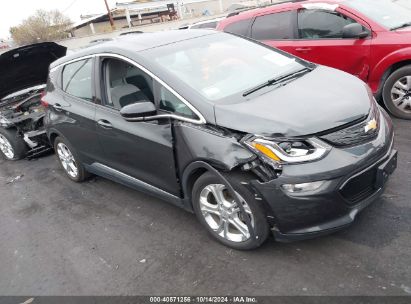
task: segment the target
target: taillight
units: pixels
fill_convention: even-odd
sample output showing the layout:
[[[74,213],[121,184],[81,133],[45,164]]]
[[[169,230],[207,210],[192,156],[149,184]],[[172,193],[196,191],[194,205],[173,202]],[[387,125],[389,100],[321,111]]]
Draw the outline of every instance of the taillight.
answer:
[[[45,99],[46,92],[44,91],[42,91],[41,94],[41,99],[40,97],[41,103],[41,105],[46,108],[50,105],[49,104]]]

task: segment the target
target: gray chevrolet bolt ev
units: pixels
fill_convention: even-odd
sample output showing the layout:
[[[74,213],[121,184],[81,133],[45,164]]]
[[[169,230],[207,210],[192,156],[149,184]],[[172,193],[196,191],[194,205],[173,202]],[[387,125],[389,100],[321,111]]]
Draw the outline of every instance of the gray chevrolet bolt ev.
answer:
[[[393,148],[393,128],[390,118],[376,103],[368,87],[354,76],[326,67],[313,64],[261,44],[226,33],[204,30],[188,30],[131,35],[90,47],[60,59],[51,64],[47,90],[42,103],[48,107],[45,122],[48,137],[68,178],[79,183],[93,173],[157,196],[196,214],[203,226],[220,242],[235,249],[252,249],[262,244],[271,232],[278,241],[300,240],[333,232],[352,223],[358,213],[383,193],[388,177],[396,169],[397,153]]]

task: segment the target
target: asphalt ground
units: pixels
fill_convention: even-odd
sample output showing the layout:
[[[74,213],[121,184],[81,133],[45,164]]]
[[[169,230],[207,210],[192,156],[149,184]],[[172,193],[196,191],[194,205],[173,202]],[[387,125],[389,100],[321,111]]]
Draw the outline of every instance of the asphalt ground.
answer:
[[[396,147],[399,151],[399,165],[382,197],[361,213],[353,225],[342,232],[312,240],[286,244],[276,243],[272,238],[258,250],[246,252],[231,250],[214,241],[196,220],[195,216],[165,202],[99,177],[81,184],[73,183],[66,178],[53,155],[30,161],[25,160],[14,162],[0,161],[0,295],[206,295],[411,295],[411,121],[395,120],[396,132]]]

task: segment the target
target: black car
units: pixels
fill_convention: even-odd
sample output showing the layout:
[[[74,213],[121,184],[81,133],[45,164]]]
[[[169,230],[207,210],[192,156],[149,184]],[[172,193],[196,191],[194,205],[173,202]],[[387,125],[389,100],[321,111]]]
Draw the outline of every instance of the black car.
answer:
[[[389,115],[377,105],[366,83],[346,73],[310,63],[264,45],[229,34],[205,30],[186,30],[124,36],[86,49],[58,60],[51,65],[49,81],[43,101],[48,107],[45,123],[48,136],[68,177],[78,183],[93,173],[158,196],[196,214],[200,221],[217,240],[236,249],[255,249],[266,240],[271,230],[278,241],[297,240],[330,233],[349,225],[360,211],[382,194],[388,177],[396,167],[397,153],[393,148],[393,128]]]
[[[45,42],[21,47],[9,51],[0,55],[0,154],[7,159],[11,160],[15,160],[23,158],[27,156],[32,157],[39,155],[50,149],[43,122],[45,114],[44,108],[41,105],[41,95],[44,89],[47,79],[50,63],[66,54],[66,48],[53,42]]]

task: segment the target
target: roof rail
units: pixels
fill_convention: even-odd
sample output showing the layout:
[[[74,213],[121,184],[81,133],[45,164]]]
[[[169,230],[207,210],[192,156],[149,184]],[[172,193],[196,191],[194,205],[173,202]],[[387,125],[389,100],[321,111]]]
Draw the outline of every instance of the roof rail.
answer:
[[[280,5],[278,4],[293,3],[306,1],[308,0],[285,0],[283,1],[276,2],[274,3],[270,3],[266,5],[258,6],[252,6],[237,10],[237,11],[229,13],[226,17],[228,18],[239,14],[243,12],[248,11],[254,9],[263,8],[271,6]]]

